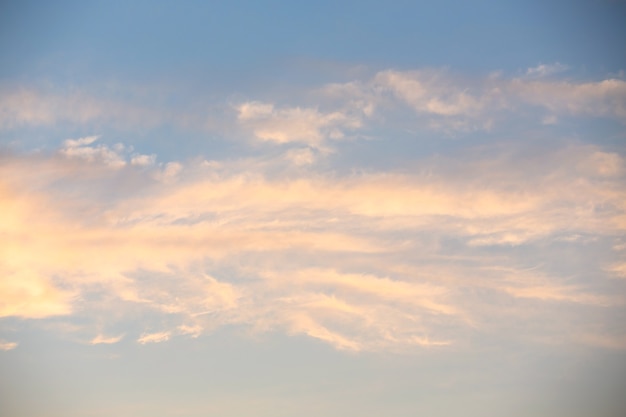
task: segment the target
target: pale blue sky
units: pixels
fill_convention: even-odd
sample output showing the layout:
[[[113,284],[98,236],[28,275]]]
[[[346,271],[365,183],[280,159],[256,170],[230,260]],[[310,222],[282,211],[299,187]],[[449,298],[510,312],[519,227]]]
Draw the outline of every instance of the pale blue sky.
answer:
[[[625,2],[589,1],[290,2],[270,1],[2,2],[0,12],[0,415],[10,417],[149,416],[290,417],[459,416],[622,417],[626,412],[626,98]]]

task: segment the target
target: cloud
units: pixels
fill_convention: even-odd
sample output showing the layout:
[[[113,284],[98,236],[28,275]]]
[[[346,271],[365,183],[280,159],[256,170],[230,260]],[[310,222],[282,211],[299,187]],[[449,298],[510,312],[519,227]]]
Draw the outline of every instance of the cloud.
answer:
[[[369,137],[382,126],[400,129],[441,131],[451,134],[473,131],[489,131],[506,127],[508,122],[519,119],[536,126],[552,125],[566,118],[610,118],[623,124],[626,119],[626,82],[618,77],[595,80],[567,80],[560,74],[567,69],[566,64],[543,64],[524,70],[521,76],[508,77],[499,72],[470,78],[448,69],[423,68],[412,70],[385,69],[367,77],[362,76],[343,83],[329,82],[310,89],[292,89],[289,97],[280,99],[259,96],[232,106],[228,97],[203,97],[192,99],[186,104],[173,107],[168,99],[174,93],[150,87],[101,92],[89,87],[69,89],[0,86],[0,129],[9,130],[30,126],[79,126],[99,130],[104,126],[133,131],[170,126],[185,132],[212,132],[230,140],[240,140],[242,131],[260,141],[279,145],[302,144],[319,149],[327,149],[330,143],[351,138]],[[134,163],[150,164],[150,156],[134,158]],[[68,144],[69,149],[81,148],[91,143]],[[105,149],[96,147],[102,153]]]
[[[290,330],[296,333],[303,333],[309,336],[326,342],[341,350],[348,350],[357,351],[362,349],[358,342],[352,340],[332,331],[318,323],[310,317],[304,314],[290,316],[291,323]]]
[[[112,336],[108,337],[101,334],[99,334],[90,341],[89,343],[93,345],[100,344],[113,344],[117,343],[123,339],[124,335]]]
[[[475,115],[481,112],[489,99],[489,93],[481,97],[474,95],[454,84],[451,80],[447,79],[443,73],[418,71],[402,72],[389,70],[378,73],[375,77],[374,82],[375,86],[390,90],[394,95],[405,102],[417,112],[441,116],[448,116]]]
[[[124,145],[118,144],[114,150],[105,145],[94,146],[87,146],[98,140],[99,136],[90,136],[88,137],[80,138],[75,140],[71,139],[64,141],[64,147],[60,149],[60,153],[71,158],[81,158],[91,162],[97,159],[104,162],[107,165],[114,168],[120,168],[126,165],[126,162],[120,152],[124,150]]]
[[[606,269],[609,273],[616,277],[626,279],[626,263],[622,262],[623,263],[615,263],[611,265],[607,268]]]
[[[9,262],[9,266],[0,265],[0,269],[3,279],[0,283],[0,317],[6,317],[13,316],[25,318],[39,318],[68,315],[72,313],[72,303],[75,293],[58,288],[45,276],[23,264],[17,259],[23,258],[18,252],[25,249],[15,244],[9,244],[12,248],[5,243],[2,247],[4,254],[9,255],[16,253],[15,257]]]
[[[549,76],[555,74],[565,71],[569,68],[568,66],[561,64],[557,62],[553,64],[539,64],[538,66],[529,68],[527,69],[526,74],[529,77],[536,77],[536,78]]]
[[[420,119],[419,127],[426,125],[435,130],[451,131],[490,130],[507,120],[525,118],[524,113],[531,115],[538,110],[541,114],[537,120],[542,124],[554,124],[559,116],[579,116],[612,118],[622,122],[626,119],[626,82],[619,79],[607,79],[599,81],[565,81],[546,77],[564,71],[567,67],[559,63],[552,65],[541,65],[527,70],[525,77],[505,78],[500,74],[469,80],[447,70],[425,69],[408,71],[388,70],[380,71],[368,80],[329,85],[322,89],[322,94],[330,99],[341,102],[344,108],[368,109],[363,120],[376,120],[375,114],[398,121],[399,106],[408,106]],[[403,116],[402,124],[409,125],[411,120]]]
[[[153,155],[145,155],[137,154],[132,156],[130,163],[133,165],[143,166],[147,166],[154,165],[154,164],[156,160],[156,155],[152,154]]]
[[[164,181],[169,181],[176,177],[182,167],[178,162],[169,162],[166,164],[157,163],[155,154],[147,155],[133,152],[133,146],[126,146],[121,143],[117,143],[112,146],[101,144],[94,145],[100,138],[99,134],[75,139],[68,139],[63,142],[63,145],[57,152],[66,158],[91,162],[96,162],[109,168],[120,169],[128,165],[139,167],[146,167],[157,166],[162,169],[157,172],[153,172],[154,177]]]
[[[291,107],[278,109],[272,104],[257,102],[246,102],[237,107],[239,123],[252,130],[253,134],[259,139],[279,143],[301,142],[313,147],[320,147],[323,142],[329,139],[335,140],[344,138],[347,131],[359,128],[361,124],[359,118],[337,111],[323,114],[314,108]]]
[[[93,137],[68,140],[58,152],[49,154],[4,154],[0,164],[0,229],[4,237],[0,244],[3,279],[0,284],[0,316],[30,318],[80,316],[96,328],[136,319],[138,326],[163,330],[134,336],[141,345],[187,335],[195,337],[223,326],[240,326],[254,332],[278,331],[306,335],[347,351],[435,348],[466,343],[474,329],[510,328],[503,320],[497,328],[490,317],[501,316],[520,321],[538,303],[554,314],[553,326],[567,325],[569,315],[578,308],[619,309],[623,300],[599,286],[573,284],[555,268],[526,269],[524,253],[542,253],[555,245],[572,245],[601,271],[605,264],[582,246],[611,241],[626,230],[623,155],[596,146],[570,145],[528,153],[509,146],[485,156],[484,150],[466,151],[463,156],[425,158],[418,164],[424,171],[374,171],[341,175],[298,169],[276,176],[276,168],[285,166],[285,154],[269,160],[211,161],[142,165],[127,163],[132,151],[124,146],[105,147],[126,163],[121,167],[109,161]],[[112,343],[122,339],[98,334],[91,343]],[[592,320],[588,327],[578,322],[581,333],[606,325]],[[64,149],[92,149],[68,154]],[[567,240],[567,236],[590,237]]]
[[[77,139],[68,139],[64,141],[64,145],[66,149],[69,148],[77,148],[85,145],[89,145],[99,139],[99,136],[95,135],[94,136],[90,136]]]
[[[149,105],[140,99],[133,103],[115,97],[115,94],[109,95],[95,94],[88,90],[72,89],[63,90],[51,88],[46,89],[29,87],[15,88],[0,86],[0,128],[13,129],[25,126],[52,126],[62,123],[68,123],[78,125],[92,125],[106,123],[124,128],[153,127],[161,124],[165,121],[175,121],[179,119],[170,112],[153,104]]]
[[[0,340],[0,350],[7,351],[15,349],[18,345],[18,343],[14,342],[9,342],[2,340]]]
[[[623,307],[624,300],[614,288],[622,286],[623,263],[606,252],[626,231],[625,157],[620,149],[557,140],[549,146],[529,140],[522,145],[504,141],[489,147],[464,147],[462,153],[417,158],[401,169],[346,170],[334,164],[350,157],[346,139],[375,136],[382,146],[395,147],[394,132],[402,130],[455,132],[506,129],[507,121],[535,123],[542,130],[567,123],[570,117],[625,119],[626,91],[623,80],[575,81],[557,78],[564,65],[530,68],[522,77],[506,78],[502,74],[468,79],[447,70],[381,71],[369,77],[297,92],[287,102],[265,99],[245,101],[235,107],[217,104],[210,109],[222,109],[224,136],[237,141],[241,133],[276,146],[270,153],[239,159],[158,162],[157,154],[143,154],[126,145],[105,143],[99,135],[66,139],[55,152],[0,153],[0,318],[71,320],[80,317],[94,344],[119,342],[123,336],[104,336],[100,330],[131,321],[135,327],[162,331],[131,335],[139,344],[163,342],[175,337],[197,337],[223,326],[238,326],[252,333],[277,332],[307,336],[346,351],[406,350],[464,345],[480,334],[509,334],[513,323],[528,326],[528,340],[549,339],[555,330],[569,329],[574,342],[612,331],[606,317]],[[186,117],[158,104],[124,103],[90,97],[87,93],[55,94],[32,90],[14,90],[0,99],[0,129],[61,124],[144,127],[175,124],[183,129],[207,129],[207,108],[190,108]],[[552,323],[532,324],[539,314],[550,314]],[[603,312],[579,319],[582,309]],[[576,261],[561,257],[574,252]]]
[[[170,339],[171,333],[169,332],[158,332],[156,333],[145,333],[140,336],[136,341],[140,344],[155,343],[159,343],[167,341]]]
[[[518,298],[527,298],[541,300],[548,300],[563,301],[602,306],[619,305],[623,303],[623,299],[606,296],[600,296],[591,294],[587,294],[575,288],[569,287],[541,286],[533,287],[527,286],[523,288],[505,288],[505,291]]]
[[[313,150],[309,148],[305,148],[301,149],[291,149],[286,153],[285,158],[292,163],[297,166],[304,166],[313,164],[315,162],[316,156]]]
[[[181,334],[185,335],[189,335],[194,338],[196,338],[202,333],[203,329],[203,327],[199,325],[181,325],[177,328]]]
[[[566,115],[601,117],[613,118],[623,123],[626,119],[626,82],[618,79],[608,79],[596,82],[539,81],[532,81],[520,79],[513,79],[505,85],[508,93],[513,99],[518,99],[523,103],[547,109],[551,112]]]

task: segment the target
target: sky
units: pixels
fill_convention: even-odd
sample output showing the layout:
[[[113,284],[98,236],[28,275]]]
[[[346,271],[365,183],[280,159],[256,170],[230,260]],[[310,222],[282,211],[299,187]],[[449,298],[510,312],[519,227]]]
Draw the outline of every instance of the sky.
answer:
[[[609,0],[491,1],[132,1],[25,1],[0,2],[0,415],[10,417],[151,416],[290,417],[403,416],[621,417],[626,414],[626,31],[626,2]]]

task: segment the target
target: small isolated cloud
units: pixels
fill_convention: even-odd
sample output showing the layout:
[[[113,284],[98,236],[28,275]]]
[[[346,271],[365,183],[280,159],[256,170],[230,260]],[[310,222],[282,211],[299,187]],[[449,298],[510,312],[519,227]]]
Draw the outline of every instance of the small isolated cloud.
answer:
[[[89,145],[98,140],[100,136],[98,135],[93,135],[95,136],[90,136],[77,139],[68,139],[64,141],[64,144],[65,148],[74,148],[82,146]]]
[[[14,342],[9,342],[2,340],[0,340],[0,350],[7,351],[15,349],[18,345],[18,343]]]
[[[138,344],[158,343],[167,341],[170,339],[171,333],[168,331],[164,332],[150,333],[145,333],[140,336],[137,340]]]
[[[112,336],[104,336],[106,335],[99,334],[90,341],[90,344],[94,345],[99,344],[113,344],[117,343],[123,339],[124,335]]]
[[[553,64],[541,64],[535,67],[528,68],[526,72],[526,76],[535,78],[544,77],[555,74],[560,73],[567,70],[569,67],[565,65],[561,64],[557,62]]]

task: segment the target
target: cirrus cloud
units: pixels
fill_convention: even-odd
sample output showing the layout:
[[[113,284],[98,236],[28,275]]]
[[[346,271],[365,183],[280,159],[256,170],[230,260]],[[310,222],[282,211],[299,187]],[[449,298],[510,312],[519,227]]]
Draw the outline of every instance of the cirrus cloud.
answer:
[[[2,182],[2,244],[2,315],[26,318],[85,317],[97,327],[129,319],[137,309],[144,312],[138,326],[162,329],[137,335],[140,344],[166,341],[177,335],[197,336],[222,326],[240,326],[252,332],[282,331],[292,334],[304,334],[349,351],[452,346],[468,342],[475,329],[490,327],[490,314],[509,315],[505,300],[515,300],[522,312],[525,303],[538,302],[560,314],[554,326],[564,323],[581,308],[620,309],[624,300],[603,288],[569,284],[567,278],[547,269],[528,272],[515,254],[552,245],[584,245],[591,241],[611,242],[626,231],[623,156],[591,145],[571,145],[533,156],[508,151],[487,159],[425,159],[429,174],[402,172],[375,172],[341,176],[295,170],[286,176],[273,171],[285,161],[282,156],[259,165],[252,160],[226,162],[194,161],[180,164],[176,175],[163,179],[168,166],[128,164],[128,154],[118,153],[122,166],[97,153],[66,153],[67,148],[93,148],[95,138],[69,140],[56,154],[4,155],[0,167]],[[602,327],[604,322],[579,323],[580,330]],[[112,343],[120,340],[99,335],[91,343]],[[118,310],[117,316],[106,319],[106,311]],[[612,266],[593,263],[601,271]]]

